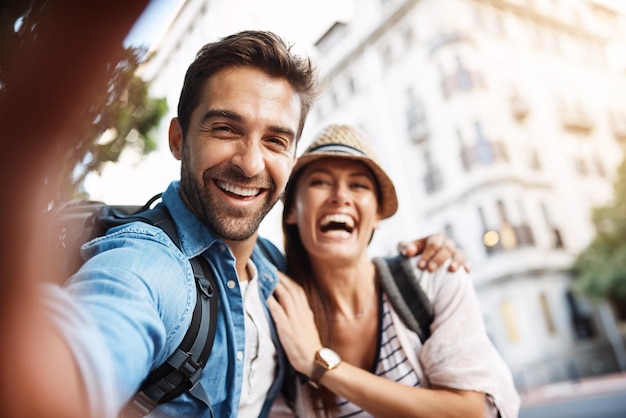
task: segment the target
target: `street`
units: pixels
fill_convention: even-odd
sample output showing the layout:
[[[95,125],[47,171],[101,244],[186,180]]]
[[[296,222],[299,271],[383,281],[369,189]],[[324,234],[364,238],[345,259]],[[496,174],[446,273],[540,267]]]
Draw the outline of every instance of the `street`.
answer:
[[[590,397],[567,399],[552,403],[523,408],[520,412],[519,418],[622,418],[626,417],[626,391],[607,394],[601,394]]]
[[[584,379],[576,382],[562,382],[534,389],[522,394],[522,407],[518,418],[626,418],[626,374],[619,373],[610,375]]]

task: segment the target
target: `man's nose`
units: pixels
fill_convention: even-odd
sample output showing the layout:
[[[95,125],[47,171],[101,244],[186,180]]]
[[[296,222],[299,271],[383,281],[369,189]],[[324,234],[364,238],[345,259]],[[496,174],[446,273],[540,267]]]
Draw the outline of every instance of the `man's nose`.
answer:
[[[246,177],[253,177],[261,172],[265,169],[264,154],[259,140],[252,140],[250,141],[241,141],[233,158],[233,164],[239,168]]]

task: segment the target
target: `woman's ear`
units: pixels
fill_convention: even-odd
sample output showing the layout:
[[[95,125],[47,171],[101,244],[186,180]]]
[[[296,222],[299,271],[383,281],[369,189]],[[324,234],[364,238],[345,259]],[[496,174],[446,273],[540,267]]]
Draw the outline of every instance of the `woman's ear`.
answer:
[[[294,207],[293,209],[293,205],[288,211],[285,219],[285,223],[288,225],[295,225],[296,223],[296,217]],[[283,210],[288,210],[286,209],[285,209]]]
[[[169,132],[169,144],[170,150],[173,156],[178,160],[182,160],[183,150],[183,136],[182,129],[179,122],[178,118],[174,118],[170,121]]]
[[[377,213],[376,218],[376,220],[374,224],[374,230],[376,230],[380,228],[381,217],[380,213]]]

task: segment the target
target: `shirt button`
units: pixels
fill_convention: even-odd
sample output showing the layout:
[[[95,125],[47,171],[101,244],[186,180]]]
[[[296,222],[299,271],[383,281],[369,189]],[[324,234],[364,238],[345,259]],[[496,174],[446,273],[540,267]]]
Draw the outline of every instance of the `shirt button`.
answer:
[[[220,243],[219,248],[222,252],[226,250],[225,246],[221,244]]]
[[[238,351],[236,357],[237,355],[237,360],[242,360],[244,356],[243,353],[244,352]]]
[[[229,280],[227,283],[227,287],[230,289],[234,289],[236,286],[235,282],[233,280]]]

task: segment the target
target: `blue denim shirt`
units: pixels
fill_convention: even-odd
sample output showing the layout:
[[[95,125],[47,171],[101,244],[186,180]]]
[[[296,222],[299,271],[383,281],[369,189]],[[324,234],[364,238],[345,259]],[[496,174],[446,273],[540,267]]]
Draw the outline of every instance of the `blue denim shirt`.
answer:
[[[179,183],[175,180],[163,195],[163,201],[171,213],[178,230],[182,251],[158,228],[138,221],[112,229],[103,237],[97,238],[83,247],[83,254],[87,261],[65,286],[70,295],[66,301],[82,320],[56,319],[74,349],[91,397],[101,397],[111,392],[111,400],[91,399],[92,409],[105,402],[108,410],[121,408],[134,394],[150,370],[164,362],[180,343],[190,323],[196,296],[195,285],[189,259],[201,253],[213,266],[220,296],[218,322],[214,344],[200,382],[210,401],[210,407],[187,393],[159,407],[150,415],[180,417],[236,417],[242,388],[245,339],[243,304],[233,255],[225,243],[209,231],[189,210],[178,195]],[[277,282],[276,268],[268,261],[257,245],[251,257],[258,269],[259,290],[263,301],[272,293]],[[261,415],[266,416],[283,380],[285,361],[273,324],[266,309],[278,355],[277,373]],[[276,248],[272,247],[283,261],[283,257]]]

